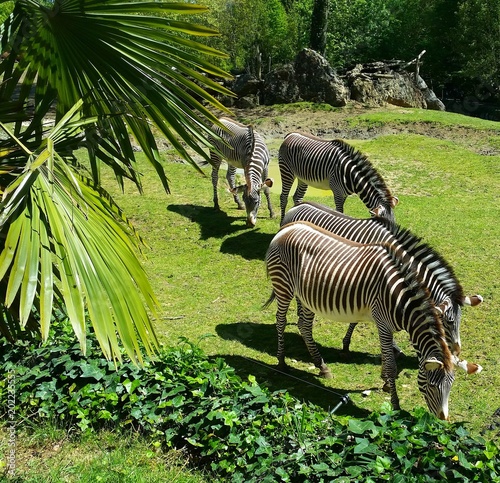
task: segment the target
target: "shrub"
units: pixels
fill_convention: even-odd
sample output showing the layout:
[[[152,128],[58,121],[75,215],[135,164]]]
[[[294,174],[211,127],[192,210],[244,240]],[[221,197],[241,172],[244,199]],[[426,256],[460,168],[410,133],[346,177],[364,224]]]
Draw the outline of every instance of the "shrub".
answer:
[[[235,481],[296,481],[307,482],[334,481],[432,481],[446,479],[469,481],[500,481],[499,448],[496,443],[473,437],[462,424],[452,424],[438,420],[421,407],[410,413],[389,410],[388,406],[364,420],[347,417],[337,417],[314,405],[300,402],[284,391],[272,392],[258,384],[252,375],[245,382],[221,359],[209,360],[197,346],[184,339],[177,347],[162,350],[154,361],[149,360],[142,369],[129,362],[118,367],[98,356],[89,336],[89,354],[83,357],[77,344],[70,344],[68,333],[41,347],[35,342],[20,341],[12,346],[0,338],[0,369],[2,374],[13,374],[16,386],[16,416],[41,422],[49,419],[68,429],[76,425],[83,431],[95,431],[101,428],[134,429],[144,434],[154,446],[182,448],[188,451],[196,465],[209,469],[220,479]],[[8,376],[0,381],[0,416],[7,414]]]

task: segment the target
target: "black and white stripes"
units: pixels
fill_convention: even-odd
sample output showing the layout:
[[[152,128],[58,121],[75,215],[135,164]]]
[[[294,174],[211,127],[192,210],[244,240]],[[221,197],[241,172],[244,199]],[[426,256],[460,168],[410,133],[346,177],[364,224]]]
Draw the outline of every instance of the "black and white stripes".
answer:
[[[402,261],[411,262],[412,268],[421,279],[423,284],[428,288],[433,301],[443,313],[442,320],[450,350],[457,357],[461,351],[460,326],[463,305],[478,305],[482,300],[481,296],[464,296],[462,287],[448,263],[430,246],[414,235],[410,231],[388,223],[380,219],[357,219],[341,213],[326,206],[310,202],[304,202],[290,209],[286,214],[283,220],[284,224],[296,221],[308,221],[334,234],[359,243],[377,243],[385,242],[390,244],[398,251]],[[343,350],[348,351],[352,334],[356,324],[352,323],[349,328],[343,341]]]
[[[217,193],[218,173],[223,158],[228,162],[228,169],[226,177],[235,201],[240,209],[246,208],[248,226],[255,226],[258,209],[260,205],[260,192],[263,187],[267,202],[270,216],[274,217],[268,186],[272,186],[272,181],[268,176],[268,169],[270,158],[268,149],[261,136],[251,126],[247,126],[226,118],[221,118],[220,122],[227,128],[223,129],[215,124],[212,129],[217,136],[209,139],[214,147],[210,152],[210,162],[212,167],[213,200],[215,209],[220,210]],[[237,168],[243,169],[245,177],[245,184],[237,187],[235,181]],[[239,199],[238,192],[243,192],[244,206]]]
[[[290,190],[295,179],[298,179],[298,185],[293,197],[294,203],[298,205],[302,201],[308,186],[333,191],[336,209],[342,212],[346,197],[351,194],[358,194],[373,216],[383,217],[394,223],[394,214],[393,209],[398,202],[397,198],[392,196],[384,181],[366,157],[342,140],[327,141],[313,136],[296,132],[292,132],[286,136],[280,148],[278,159],[282,184],[282,190],[280,198],[281,212],[281,221],[284,216]]]
[[[284,350],[284,332],[288,308],[293,297],[297,297],[299,320],[299,329],[316,366],[320,368],[321,374],[328,376],[330,372],[323,360],[312,337],[312,322],[315,313],[328,319],[343,322],[370,320],[376,323],[379,334],[382,356],[382,376],[390,389],[392,406],[399,409],[399,401],[396,389],[397,366],[392,348],[392,335],[394,331],[406,330],[419,356],[420,363],[419,386],[431,412],[442,418],[448,418],[448,399],[454,376],[451,355],[446,343],[444,331],[425,288],[417,278],[415,272],[409,269],[410,263],[403,262],[396,250],[389,244],[359,244],[336,236],[308,222],[295,222],[283,226],[271,242],[266,257],[266,265],[273,288],[273,293],[267,304],[276,298],[277,304],[276,322],[278,334],[278,360],[280,366],[285,367]]]

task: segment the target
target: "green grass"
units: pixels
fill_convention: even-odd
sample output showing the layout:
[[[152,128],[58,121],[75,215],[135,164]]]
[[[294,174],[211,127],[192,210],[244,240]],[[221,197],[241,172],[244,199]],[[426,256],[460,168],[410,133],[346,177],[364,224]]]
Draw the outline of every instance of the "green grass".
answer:
[[[320,380],[298,332],[294,310],[290,309],[286,340],[286,353],[292,369],[290,377],[274,372],[276,345],[274,321],[275,304],[265,310],[261,308],[271,291],[263,260],[268,244],[278,229],[279,219],[269,219],[264,202],[255,229],[246,229],[244,212],[237,210],[221,176],[219,194],[222,213],[213,212],[211,181],[187,165],[179,163],[179,157],[165,154],[165,166],[172,192],[166,196],[150,167],[144,162],[144,196],[127,184],[125,193],[119,193],[110,178],[106,183],[148,244],[144,264],[160,303],[158,315],[154,322],[160,341],[168,346],[177,344],[180,335],[199,342],[202,349],[211,356],[223,356],[243,378],[250,373],[272,389],[286,389],[294,396],[331,409],[339,400],[339,395],[350,393],[352,403],[341,408],[338,413],[363,417],[390,399],[381,389],[379,348],[375,326],[359,324],[354,335],[349,360],[339,352],[346,326],[320,319],[315,322],[314,335],[334,376],[332,380]],[[350,118],[361,128],[379,123],[398,126],[406,119],[405,133],[387,135],[368,140],[352,140],[353,144],[365,153],[382,174],[401,202],[396,209],[397,222],[411,229],[440,252],[453,267],[467,294],[481,293],[485,300],[480,307],[463,309],[462,336],[463,358],[483,365],[484,371],[474,377],[457,372],[450,403],[450,414],[453,421],[467,421],[471,430],[478,434],[491,423],[493,414],[500,406],[500,329],[500,251],[497,244],[500,239],[500,155],[480,155],[484,142],[484,132],[489,132],[490,146],[499,146],[496,134],[499,124],[448,113],[413,110],[402,113],[378,110]],[[53,470],[54,478],[42,481],[100,481],[155,481],[203,481],[201,477],[187,472],[154,480],[166,468],[164,459],[136,441],[117,441],[109,434],[95,444],[89,441],[64,442],[64,455],[51,455],[51,466],[32,457],[30,479]],[[398,391],[404,410],[425,405],[416,384],[417,360],[405,333],[398,333],[396,339],[407,355],[399,363]],[[357,198],[350,197],[344,210],[353,216],[368,217],[368,212]],[[411,133],[412,127],[435,122],[437,137]],[[331,194],[312,191],[306,198],[333,206]],[[129,466],[128,460],[137,461],[138,473],[113,479]],[[24,453],[48,451],[23,440],[21,446]],[[279,182],[271,189],[274,208],[279,213]],[[280,109],[270,115],[286,116],[286,111]],[[270,144],[279,145],[281,139],[270,139]],[[174,465],[173,473],[182,462],[181,457]],[[361,395],[366,390],[372,390],[368,396]]]
[[[409,109],[399,108],[401,109],[379,110],[375,113],[371,112],[367,114],[356,115],[350,119],[351,126],[381,126],[389,124],[400,124],[404,125],[413,124],[423,124],[436,125],[455,129],[461,127],[476,130],[481,130],[500,131],[500,122],[489,121],[456,113],[421,109]]]
[[[104,431],[77,437],[73,437],[51,426],[47,425],[39,428],[32,428],[17,435],[18,441],[16,452],[16,477],[7,481],[30,483],[159,483],[167,481],[178,483],[203,483],[207,481],[203,475],[187,468],[187,460],[181,452],[172,451],[164,453],[152,447],[147,447],[142,439],[136,434],[127,435]],[[8,454],[7,442],[3,433],[0,437],[0,450],[4,450]]]
[[[210,179],[201,176],[188,166],[167,162],[166,168],[171,182],[172,194],[166,197],[145,166],[146,188],[143,198],[130,189],[117,198],[152,248],[145,265],[161,303],[159,318],[155,323],[161,340],[166,344],[173,344],[180,335],[196,341],[206,335],[214,336],[201,341],[201,346],[207,353],[224,357],[243,374],[254,373],[274,389],[285,388],[300,398],[309,399],[326,407],[335,405],[339,394],[350,392],[354,404],[345,410],[358,416],[377,409],[389,398],[381,391],[379,350],[375,327],[368,325],[359,326],[353,338],[352,355],[349,360],[342,359],[339,349],[346,326],[322,320],[316,322],[314,334],[334,374],[333,381],[320,381],[295,325],[290,324],[287,331],[287,355],[291,360],[294,379],[276,374],[271,367],[275,362],[274,305],[263,311],[261,307],[271,293],[263,261],[268,244],[278,229],[278,219],[269,220],[265,206],[261,206],[256,229],[245,229],[244,214],[236,209],[221,177],[220,194],[222,213],[212,211]],[[398,222],[421,236],[444,256],[453,267],[467,294],[481,293],[486,301],[477,308],[465,307],[462,328],[463,358],[483,365],[484,370],[479,376],[467,376],[459,371],[452,392],[450,410],[452,419],[469,421],[474,431],[481,431],[500,404],[498,367],[500,358],[496,350],[500,337],[498,329],[500,314],[498,274],[499,255],[498,251],[500,208],[499,156],[483,156],[474,151],[474,131],[470,131],[469,150],[461,143],[414,134],[396,134],[352,143],[368,155],[400,200],[396,213]],[[399,390],[403,407],[407,409],[424,404],[416,385],[416,358],[403,332],[396,336],[408,356],[400,364]],[[369,216],[359,199],[351,197],[346,204],[345,212],[358,216]],[[415,111],[414,120],[451,116],[446,125],[454,126],[453,119],[464,119],[453,114]],[[333,206],[331,195],[319,196],[313,192],[308,198]],[[279,187],[272,190],[275,209],[279,207]],[[490,128],[490,121],[473,120],[480,129]],[[373,389],[369,397],[360,395],[366,389]],[[379,120],[381,113],[375,112],[372,117]],[[295,322],[293,309],[288,320]],[[370,114],[360,117],[369,121]]]

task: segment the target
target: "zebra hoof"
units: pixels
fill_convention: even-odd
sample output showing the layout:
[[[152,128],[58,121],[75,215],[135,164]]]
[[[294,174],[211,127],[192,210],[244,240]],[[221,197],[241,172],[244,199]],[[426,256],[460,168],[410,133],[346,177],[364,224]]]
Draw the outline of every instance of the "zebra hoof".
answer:
[[[280,371],[278,372],[289,373],[290,371],[290,369],[288,365],[284,363],[278,363],[276,366],[276,370]]]
[[[324,369],[321,369],[319,373],[319,377],[326,379],[332,379],[333,377],[332,373],[331,372],[328,368]]]
[[[384,392],[389,393],[391,392],[391,388],[390,387],[389,382],[386,381],[383,386],[382,389]]]

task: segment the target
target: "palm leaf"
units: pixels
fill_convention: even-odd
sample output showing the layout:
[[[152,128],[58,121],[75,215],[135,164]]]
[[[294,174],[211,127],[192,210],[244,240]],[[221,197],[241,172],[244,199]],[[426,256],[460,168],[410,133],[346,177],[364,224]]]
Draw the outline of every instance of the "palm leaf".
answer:
[[[182,20],[183,14],[198,14],[206,8],[186,2],[177,3],[106,0],[62,0],[49,4],[32,0],[16,0],[12,13],[2,26],[0,44],[4,57],[0,63],[0,125],[8,136],[0,138],[0,297],[0,331],[10,337],[18,336],[22,327],[33,328],[34,315],[43,339],[47,338],[55,306],[63,306],[84,351],[87,320],[91,323],[104,355],[119,361],[121,355],[120,342],[132,360],[141,361],[140,339],[147,353],[154,351],[157,344],[151,320],[157,305],[151,286],[137,256],[143,242],[121,211],[100,185],[101,164],[109,165],[121,187],[126,177],[142,189],[130,134],[143,150],[168,192],[168,182],[152,129],[154,124],[182,157],[197,167],[192,153],[206,158],[211,123],[218,122],[213,109],[225,110],[211,92],[232,95],[210,76],[227,77],[225,73],[210,62],[207,57],[223,54],[194,40],[193,36],[206,37],[217,32]],[[88,170],[82,168],[73,153],[82,146],[87,147],[90,163]]]
[[[17,81],[22,77],[33,80],[36,71],[35,95],[49,107],[55,91],[57,95],[57,120],[82,97],[85,101],[84,111],[88,116],[117,113],[128,114],[112,125],[122,158],[127,158],[136,166],[127,130],[131,131],[162,179],[166,190],[169,186],[160,163],[160,155],[147,120],[151,119],[184,158],[195,166],[190,150],[205,158],[208,154],[199,145],[208,146],[209,127],[217,118],[203,103],[208,103],[220,109],[225,109],[205,88],[231,95],[228,91],[202,73],[227,77],[226,73],[218,69],[199,54],[225,55],[187,38],[184,34],[204,36],[218,33],[206,27],[180,21],[177,14],[200,14],[206,7],[188,3],[99,1],[85,0],[61,0],[49,9],[29,0],[18,0],[2,42],[3,52],[13,45],[17,47],[11,51],[5,69]],[[102,150],[102,145],[93,145],[92,162],[96,164],[103,161],[112,166],[113,157]],[[27,22],[37,26],[26,35],[22,28]],[[11,61],[12,55],[22,59],[16,67]],[[32,86],[27,84],[23,91],[23,101]],[[100,169],[93,167],[92,172],[97,173]],[[0,100],[4,97],[0,88]],[[130,177],[137,183],[137,177]]]

